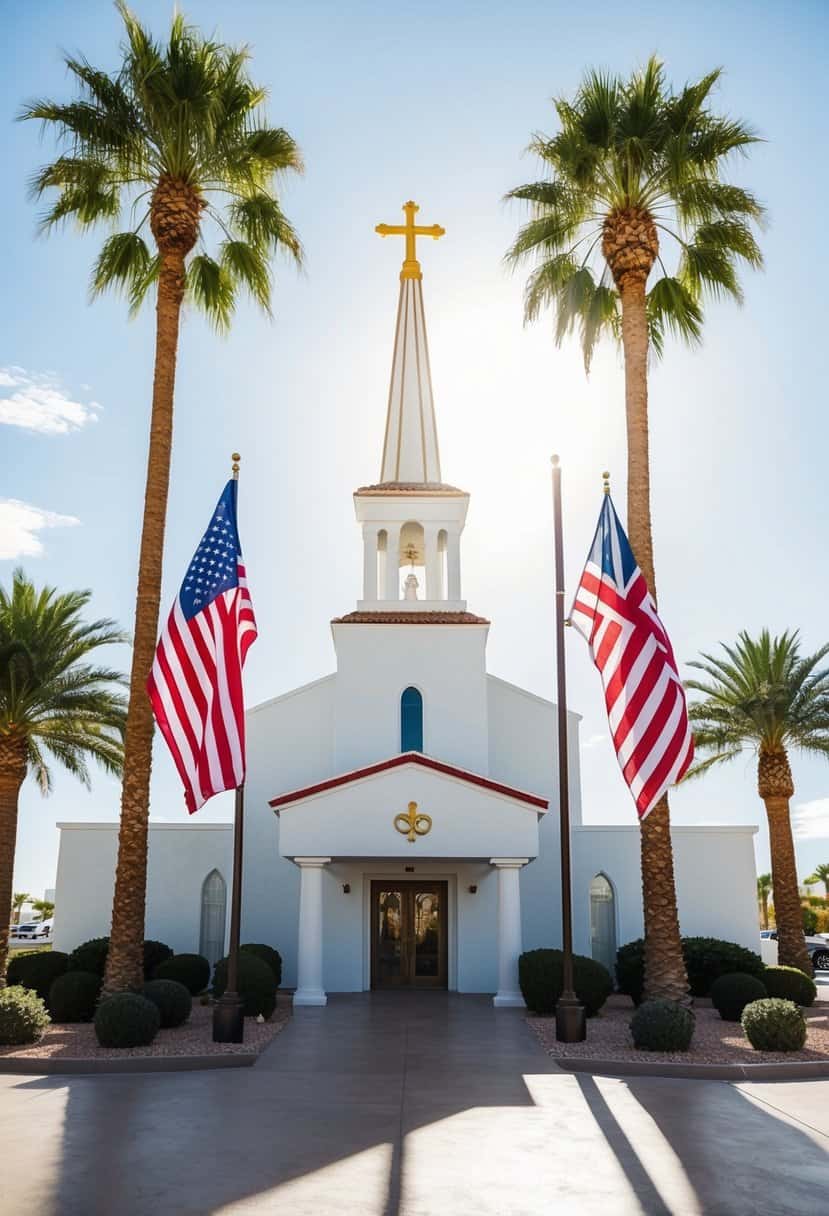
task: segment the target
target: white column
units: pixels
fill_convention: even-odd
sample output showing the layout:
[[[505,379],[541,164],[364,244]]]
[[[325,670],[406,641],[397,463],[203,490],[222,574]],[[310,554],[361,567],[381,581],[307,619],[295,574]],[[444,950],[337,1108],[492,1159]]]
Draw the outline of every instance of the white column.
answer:
[[[364,560],[363,581],[363,599],[367,601],[375,601],[380,598],[378,592],[378,555],[377,550],[378,530],[377,526],[363,525]]]
[[[489,863],[498,871],[498,990],[492,1001],[495,1007],[523,1007],[525,1003],[521,994],[518,981],[518,959],[522,951],[521,907],[519,870],[528,862],[528,858],[492,858]]]
[[[460,558],[460,532],[449,532],[447,536],[447,600],[452,601],[459,601],[461,597]]]
[[[387,600],[400,601],[400,575],[399,554],[401,525],[388,525],[386,529],[387,533],[386,572],[385,588],[383,598]]]
[[[331,857],[297,857],[293,859],[300,869],[300,891],[298,949],[298,979],[293,1001],[294,1006],[325,1006],[328,1000],[323,985],[323,920],[322,887],[323,867],[331,861]]]
[[[440,562],[438,550],[438,525],[424,525],[425,570],[426,578],[426,591],[425,598],[430,601],[437,601],[442,599]]]

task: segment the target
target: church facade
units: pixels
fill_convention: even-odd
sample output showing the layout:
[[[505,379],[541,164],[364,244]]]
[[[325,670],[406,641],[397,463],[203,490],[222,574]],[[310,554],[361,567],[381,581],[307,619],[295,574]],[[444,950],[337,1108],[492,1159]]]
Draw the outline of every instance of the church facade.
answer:
[[[248,774],[246,792],[242,940],[272,943],[284,957],[283,981],[299,1005],[325,1005],[327,994],[383,988],[437,988],[492,994],[495,1005],[521,1005],[516,964],[522,949],[561,944],[556,706],[487,672],[488,619],[470,612],[463,596],[461,554],[469,495],[442,479],[416,236],[439,237],[443,230],[416,226],[414,204],[405,204],[406,224],[377,230],[406,237],[380,480],[355,491],[354,507],[363,542],[362,594],[354,609],[331,622],[336,668],[330,675],[252,708],[247,715]],[[229,929],[232,827],[194,822],[150,824],[146,935],[215,960],[226,952]],[[639,835],[632,805],[630,826],[599,826],[582,820],[578,715],[568,715],[575,949],[612,967],[616,946],[642,934]],[[674,827],[672,832],[682,933],[716,936],[758,947],[753,827]],[[62,950],[109,931],[118,824],[63,823],[61,828],[54,942]]]

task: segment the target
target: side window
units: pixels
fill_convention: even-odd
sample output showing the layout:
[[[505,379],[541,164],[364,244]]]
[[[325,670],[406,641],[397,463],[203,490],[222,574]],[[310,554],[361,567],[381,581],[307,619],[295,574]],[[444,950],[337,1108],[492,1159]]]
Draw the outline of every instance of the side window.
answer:
[[[423,751],[423,703],[421,693],[414,687],[409,687],[404,690],[401,699],[401,752]]]
[[[213,964],[225,954],[226,885],[222,875],[215,869],[205,879],[202,887],[199,953]]]

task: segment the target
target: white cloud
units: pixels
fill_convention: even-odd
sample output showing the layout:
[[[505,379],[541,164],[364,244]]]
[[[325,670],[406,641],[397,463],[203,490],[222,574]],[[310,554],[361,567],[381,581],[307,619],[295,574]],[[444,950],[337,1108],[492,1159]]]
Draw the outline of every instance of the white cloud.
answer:
[[[0,367],[0,423],[44,434],[66,434],[96,420],[100,405],[93,401],[85,403],[73,400],[54,373],[31,373],[17,366]]]
[[[822,798],[796,805],[792,809],[792,816],[794,833],[800,839],[829,839],[829,798]]]
[[[608,736],[605,734],[597,733],[591,735],[581,743],[581,750],[586,751],[591,750],[606,740]]]
[[[77,525],[81,522],[77,518],[42,509],[14,499],[0,499],[0,559],[15,559],[21,557],[35,557],[43,555],[44,547],[38,533],[47,528]]]

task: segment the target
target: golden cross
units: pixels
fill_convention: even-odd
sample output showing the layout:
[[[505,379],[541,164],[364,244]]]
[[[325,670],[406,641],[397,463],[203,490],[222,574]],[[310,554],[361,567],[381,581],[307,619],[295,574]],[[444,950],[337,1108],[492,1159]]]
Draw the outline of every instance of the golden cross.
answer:
[[[421,269],[416,257],[416,236],[429,236],[436,240],[445,234],[445,229],[439,225],[425,226],[415,224],[414,219],[419,207],[414,201],[407,201],[402,208],[406,216],[406,224],[400,225],[377,224],[375,231],[383,237],[390,235],[401,235],[406,237],[406,253],[400,275],[401,280],[410,279],[422,279]]]

